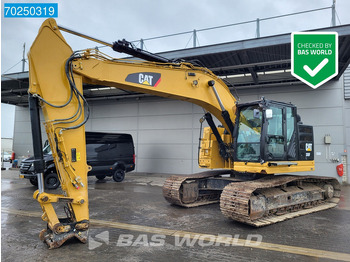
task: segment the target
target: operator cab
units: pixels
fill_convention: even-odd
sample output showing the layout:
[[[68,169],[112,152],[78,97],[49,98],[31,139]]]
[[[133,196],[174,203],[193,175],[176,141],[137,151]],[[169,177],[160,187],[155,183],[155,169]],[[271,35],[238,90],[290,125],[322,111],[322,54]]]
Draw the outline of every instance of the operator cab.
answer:
[[[275,161],[287,161],[310,160],[314,160],[313,139],[313,127],[302,124],[295,105],[263,99],[259,101],[238,105],[234,136],[235,161],[240,162],[259,162],[261,163]]]

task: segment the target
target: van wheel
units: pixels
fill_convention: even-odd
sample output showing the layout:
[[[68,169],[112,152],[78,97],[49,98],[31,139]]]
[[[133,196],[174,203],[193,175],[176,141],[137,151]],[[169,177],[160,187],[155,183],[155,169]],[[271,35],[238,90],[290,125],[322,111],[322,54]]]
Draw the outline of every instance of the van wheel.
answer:
[[[38,187],[38,183],[37,178],[30,178],[29,180],[32,185]]]
[[[59,187],[60,183],[59,178],[58,180],[58,175],[55,173],[50,173],[46,175],[45,174],[44,181],[44,187],[47,189],[55,189]]]
[[[96,175],[96,177],[98,180],[102,180],[107,176],[105,175]]]
[[[113,180],[116,182],[122,182],[124,180],[125,176],[125,171],[121,169],[117,169],[113,176]]]

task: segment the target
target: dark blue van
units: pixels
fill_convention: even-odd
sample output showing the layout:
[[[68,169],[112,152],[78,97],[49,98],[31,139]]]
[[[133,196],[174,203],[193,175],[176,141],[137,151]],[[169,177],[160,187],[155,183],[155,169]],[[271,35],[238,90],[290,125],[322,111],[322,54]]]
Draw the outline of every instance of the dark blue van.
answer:
[[[92,170],[88,172],[88,176],[96,176],[97,179],[102,180],[107,176],[112,176],[114,181],[119,182],[123,181],[125,177],[125,173],[135,170],[135,153],[133,140],[131,134],[93,132],[86,132],[86,142],[87,164],[91,166]],[[45,163],[44,182],[44,187],[47,189],[56,189],[60,184],[52,155],[50,146],[46,145],[43,150]],[[20,167],[20,177],[23,178],[29,179],[32,185],[38,186],[36,174],[34,174],[33,157],[22,160]]]

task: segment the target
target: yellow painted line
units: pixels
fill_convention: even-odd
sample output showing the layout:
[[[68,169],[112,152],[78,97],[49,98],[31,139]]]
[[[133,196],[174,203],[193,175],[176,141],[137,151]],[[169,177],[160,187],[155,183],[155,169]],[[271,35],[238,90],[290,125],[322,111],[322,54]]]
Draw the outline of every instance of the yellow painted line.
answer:
[[[147,233],[158,234],[169,236],[176,236],[186,238],[197,239],[199,238],[204,240],[208,239],[212,240],[216,243],[232,245],[272,251],[302,255],[319,258],[334,259],[332,260],[350,261],[350,254],[323,250],[276,244],[272,243],[252,241],[254,240],[247,241],[246,239],[239,239],[230,237],[226,237],[208,234],[205,234],[160,228],[138,225],[117,222],[93,219],[90,220],[91,225],[127,230]],[[41,217],[42,213],[38,212],[32,212],[2,208],[2,212],[14,215],[19,215],[33,217]]]

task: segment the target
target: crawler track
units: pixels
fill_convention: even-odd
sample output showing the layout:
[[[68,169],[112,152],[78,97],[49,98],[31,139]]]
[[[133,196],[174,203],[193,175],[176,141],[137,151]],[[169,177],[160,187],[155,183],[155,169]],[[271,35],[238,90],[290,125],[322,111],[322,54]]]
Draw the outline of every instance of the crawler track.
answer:
[[[174,175],[168,178],[165,182],[163,186],[163,196],[169,203],[181,206],[188,207],[193,207],[215,203],[218,203],[220,200],[220,196],[221,192],[215,192],[202,194],[199,192],[192,192],[196,195],[193,195],[193,201],[184,198],[184,191],[187,185],[194,181],[198,181],[202,179],[205,179],[231,173],[230,171],[224,170],[214,170],[195,174],[186,176]]]
[[[221,195],[220,204],[220,208],[225,217],[247,224],[258,227],[276,223],[299,216],[335,207],[339,201],[340,195],[340,185],[336,179],[324,177],[314,177],[306,176],[302,177],[294,176],[273,176],[263,178],[258,180],[238,183],[232,183],[225,187]],[[265,199],[265,204],[258,216],[253,211],[253,203],[257,196]],[[334,192],[329,198],[323,196],[325,193],[323,187],[326,185],[332,185]],[[298,197],[298,195],[304,194],[304,197]],[[297,191],[299,188],[299,192],[287,192],[290,191]],[[281,193],[280,190],[287,191]]]
[[[220,207],[221,211],[225,217],[247,224],[258,227],[276,223],[299,216],[335,207],[339,201],[340,195],[340,185],[336,179],[327,177],[293,176],[284,175],[278,176],[268,176],[251,181],[243,181],[232,178],[225,178],[233,181],[223,188],[223,190],[204,190],[197,185],[205,180],[218,177],[224,174],[230,174],[230,171],[222,170],[217,171],[211,171],[185,176],[172,176],[165,181],[163,188],[163,195],[168,202],[177,205],[187,207],[193,207],[220,202]]]

